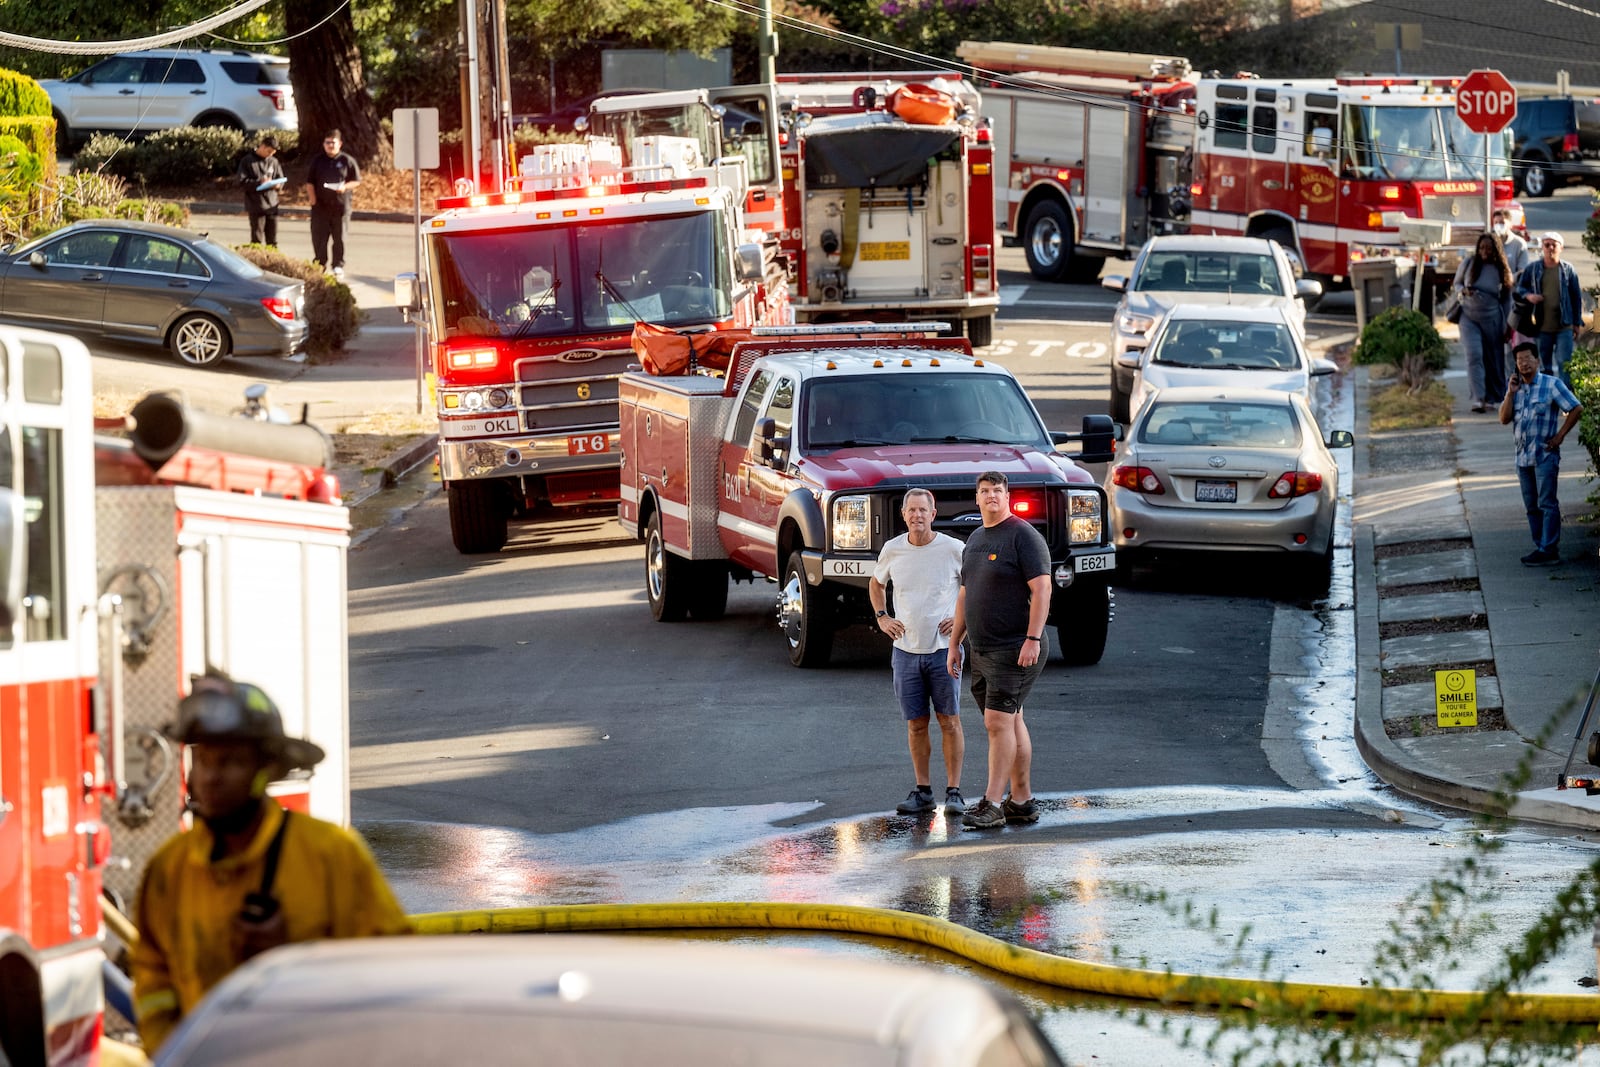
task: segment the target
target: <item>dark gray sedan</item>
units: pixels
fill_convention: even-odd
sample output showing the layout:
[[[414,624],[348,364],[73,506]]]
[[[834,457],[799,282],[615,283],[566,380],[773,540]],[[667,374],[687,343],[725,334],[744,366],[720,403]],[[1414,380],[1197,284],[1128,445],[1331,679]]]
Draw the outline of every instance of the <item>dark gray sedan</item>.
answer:
[[[302,282],[264,271],[230,249],[192,231],[157,224],[116,220],[88,220],[60,229],[23,246],[0,253],[0,321],[99,334],[114,339],[164,344],[185,364],[210,365],[230,354],[288,356],[302,347],[307,333]]]

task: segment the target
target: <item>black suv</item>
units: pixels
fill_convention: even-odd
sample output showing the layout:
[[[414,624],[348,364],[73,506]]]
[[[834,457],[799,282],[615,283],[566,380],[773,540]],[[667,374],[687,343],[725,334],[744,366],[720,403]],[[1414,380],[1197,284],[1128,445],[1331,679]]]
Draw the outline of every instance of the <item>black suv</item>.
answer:
[[[1563,96],[1519,99],[1513,124],[1515,175],[1519,189],[1530,197],[1550,196],[1558,186],[1579,182],[1600,188],[1600,101]]]

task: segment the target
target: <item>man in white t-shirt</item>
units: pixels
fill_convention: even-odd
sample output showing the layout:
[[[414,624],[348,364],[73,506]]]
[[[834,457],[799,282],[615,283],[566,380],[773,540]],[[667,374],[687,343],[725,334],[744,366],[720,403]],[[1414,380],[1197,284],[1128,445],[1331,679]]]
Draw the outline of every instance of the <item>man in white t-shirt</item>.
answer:
[[[962,541],[932,530],[937,505],[930,491],[913,487],[903,496],[902,515],[908,532],[885,543],[869,583],[869,594],[880,630],[895,640],[892,653],[894,686],[907,725],[909,746],[916,779],[915,788],[896,810],[902,814],[926,814],[936,809],[931,782],[930,710],[938,717],[947,779],[944,807],[948,814],[961,814],[966,805],[959,789],[965,741],[959,716],[959,682],[947,669],[948,650],[960,580]],[[896,612],[887,611],[886,588],[892,586]]]

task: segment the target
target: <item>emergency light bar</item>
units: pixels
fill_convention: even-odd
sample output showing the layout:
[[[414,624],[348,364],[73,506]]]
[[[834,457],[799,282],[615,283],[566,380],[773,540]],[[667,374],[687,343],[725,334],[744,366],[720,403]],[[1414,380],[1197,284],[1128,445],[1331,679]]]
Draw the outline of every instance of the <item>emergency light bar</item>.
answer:
[[[874,323],[768,326],[753,327],[751,331],[752,337],[795,337],[856,335],[864,333],[885,334],[903,334],[948,331],[951,325],[944,322],[922,322],[918,323]]]
[[[1600,778],[1592,776],[1563,775],[1558,784],[1558,790],[1582,788],[1587,795],[1593,795],[1600,794]]]
[[[610,184],[596,184],[572,188],[473,194],[466,196],[444,197],[437,200],[437,209],[441,211],[465,207],[510,206],[524,203],[701,188],[707,187],[707,179],[703,176],[684,179]]]

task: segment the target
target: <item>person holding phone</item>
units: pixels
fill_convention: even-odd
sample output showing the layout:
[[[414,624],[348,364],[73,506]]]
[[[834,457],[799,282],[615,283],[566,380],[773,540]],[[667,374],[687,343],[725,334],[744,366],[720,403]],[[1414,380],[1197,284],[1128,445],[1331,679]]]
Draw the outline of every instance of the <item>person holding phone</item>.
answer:
[[[180,702],[178,720],[166,735],[190,748],[189,805],[196,818],[194,829],[169,839],[152,858],[143,875],[135,916],[140,938],[130,953],[136,1020],[146,1054],[152,1057],[206,992],[249,958],[281,944],[330,938],[409,934],[411,925],[360,837],[343,827],[280,807],[266,792],[268,783],[298,769],[309,769],[324,758],[323,750],[311,742],[286,736],[278,708],[261,688],[213,672],[194,678],[191,693]]]
[[[1542,369],[1541,349],[1530,341],[1519,343],[1514,350],[1517,372],[1499,409],[1499,422],[1513,426],[1517,471],[1535,550],[1520,559],[1527,566],[1545,566],[1560,563],[1561,517],[1558,494],[1561,443],[1580,422],[1583,406],[1562,380]]]

